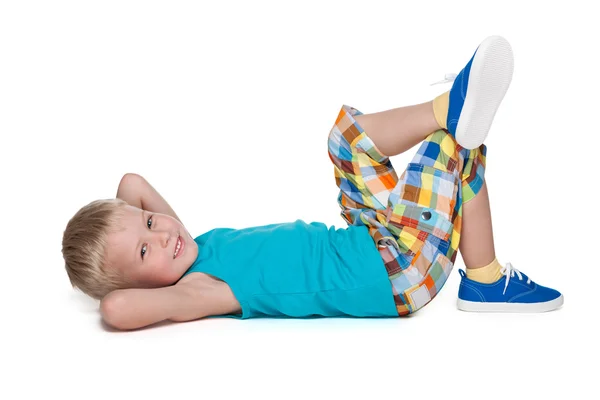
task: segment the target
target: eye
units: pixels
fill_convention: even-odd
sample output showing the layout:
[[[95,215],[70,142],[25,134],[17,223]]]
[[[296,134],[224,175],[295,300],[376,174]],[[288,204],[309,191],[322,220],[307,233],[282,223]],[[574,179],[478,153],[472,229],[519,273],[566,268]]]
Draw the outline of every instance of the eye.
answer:
[[[152,221],[152,216],[150,216],[147,221],[147,226],[150,230],[153,224]],[[146,249],[146,247],[145,243],[142,247],[141,252],[142,261],[144,258],[144,256],[146,252],[145,247]]]

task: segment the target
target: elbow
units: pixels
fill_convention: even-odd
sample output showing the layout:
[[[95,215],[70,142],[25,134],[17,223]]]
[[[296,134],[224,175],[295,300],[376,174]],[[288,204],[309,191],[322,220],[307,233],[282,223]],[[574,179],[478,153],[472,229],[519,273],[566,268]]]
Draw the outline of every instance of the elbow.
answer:
[[[139,174],[130,172],[131,173],[125,173],[121,179],[123,180],[130,179],[137,179],[141,178],[141,174],[140,176]]]
[[[140,175],[135,173],[125,173],[121,179],[119,183],[119,187],[124,186],[129,186],[127,185],[135,184],[144,178]]]
[[[100,312],[103,320],[112,327],[121,330],[131,329],[127,322],[128,319],[125,311],[127,308],[126,299],[118,289],[108,294],[101,300],[100,307]]]

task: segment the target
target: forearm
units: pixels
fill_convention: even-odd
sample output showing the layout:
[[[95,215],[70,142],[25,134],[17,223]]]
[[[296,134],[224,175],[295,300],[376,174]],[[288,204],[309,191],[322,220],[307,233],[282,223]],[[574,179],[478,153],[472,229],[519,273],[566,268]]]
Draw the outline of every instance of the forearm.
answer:
[[[122,199],[132,206],[145,210],[172,216],[181,222],[180,218],[176,214],[167,202],[147,180],[141,176],[136,174],[126,174],[120,182],[116,197]]]
[[[175,322],[189,321],[212,315],[239,314],[243,310],[228,285],[224,282],[216,280],[202,273],[193,273],[183,278],[177,285],[153,289],[126,289],[113,291],[101,301],[101,313],[103,318],[109,325],[122,330],[136,329],[166,320],[177,321]]]
[[[176,291],[169,290],[169,288],[158,288],[156,289],[131,289],[117,290],[110,293],[102,300],[100,308],[103,319],[110,325],[118,329],[126,330],[135,329],[143,327],[166,320],[171,319],[177,310],[177,306],[180,302],[179,295]]]

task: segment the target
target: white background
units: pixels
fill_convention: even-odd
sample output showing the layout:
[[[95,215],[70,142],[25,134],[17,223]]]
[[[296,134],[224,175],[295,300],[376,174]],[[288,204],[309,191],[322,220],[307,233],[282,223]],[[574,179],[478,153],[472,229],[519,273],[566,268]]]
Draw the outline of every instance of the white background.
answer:
[[[274,398],[534,398],[593,397],[599,355],[597,339],[598,230],[597,181],[599,71],[597,15],[589,1],[407,2],[312,2],[2,1],[0,6],[1,264],[0,398],[7,399],[56,395],[62,398]],[[555,312],[532,315],[463,314],[455,307],[462,259],[439,296],[419,313],[404,319],[231,320],[212,319],[181,324],[165,324],[134,332],[113,332],[101,324],[97,303],[70,288],[61,254],[62,231],[76,210],[94,199],[115,197],[119,180],[127,171],[141,174],[169,201],[194,237],[216,227],[238,228],[302,219],[342,227],[332,166],[327,154],[326,137],[343,103],[367,113],[427,101],[451,87],[428,85],[462,69],[481,40],[496,33],[509,39],[516,63],[513,82],[489,134],[487,172],[498,258],[529,274],[536,282],[559,289],[565,295],[565,307]],[[391,160],[402,171],[417,148]]]

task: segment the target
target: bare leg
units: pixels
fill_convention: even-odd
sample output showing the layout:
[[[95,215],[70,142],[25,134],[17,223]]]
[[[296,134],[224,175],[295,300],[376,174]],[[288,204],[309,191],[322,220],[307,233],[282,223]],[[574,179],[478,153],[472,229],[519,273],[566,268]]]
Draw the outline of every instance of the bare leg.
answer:
[[[434,131],[441,129],[434,116],[432,101],[425,103],[398,108],[371,114],[355,116],[356,120],[382,153],[387,156],[392,156],[400,154],[416,145]],[[490,264],[495,258],[495,252],[492,228],[491,214],[486,181],[475,198],[463,205],[463,214],[461,238],[459,249],[467,267],[473,269]]]
[[[433,110],[433,101],[389,110],[371,114],[367,114],[355,116],[356,120],[383,155],[392,156],[400,154],[414,146],[423,140],[430,134],[435,131],[441,129],[435,118]]]
[[[478,194],[471,200],[463,205],[462,226],[461,237],[459,247],[463,260],[467,268],[474,269],[488,265],[496,258],[493,237],[491,214],[486,182],[484,180],[484,184]]]

